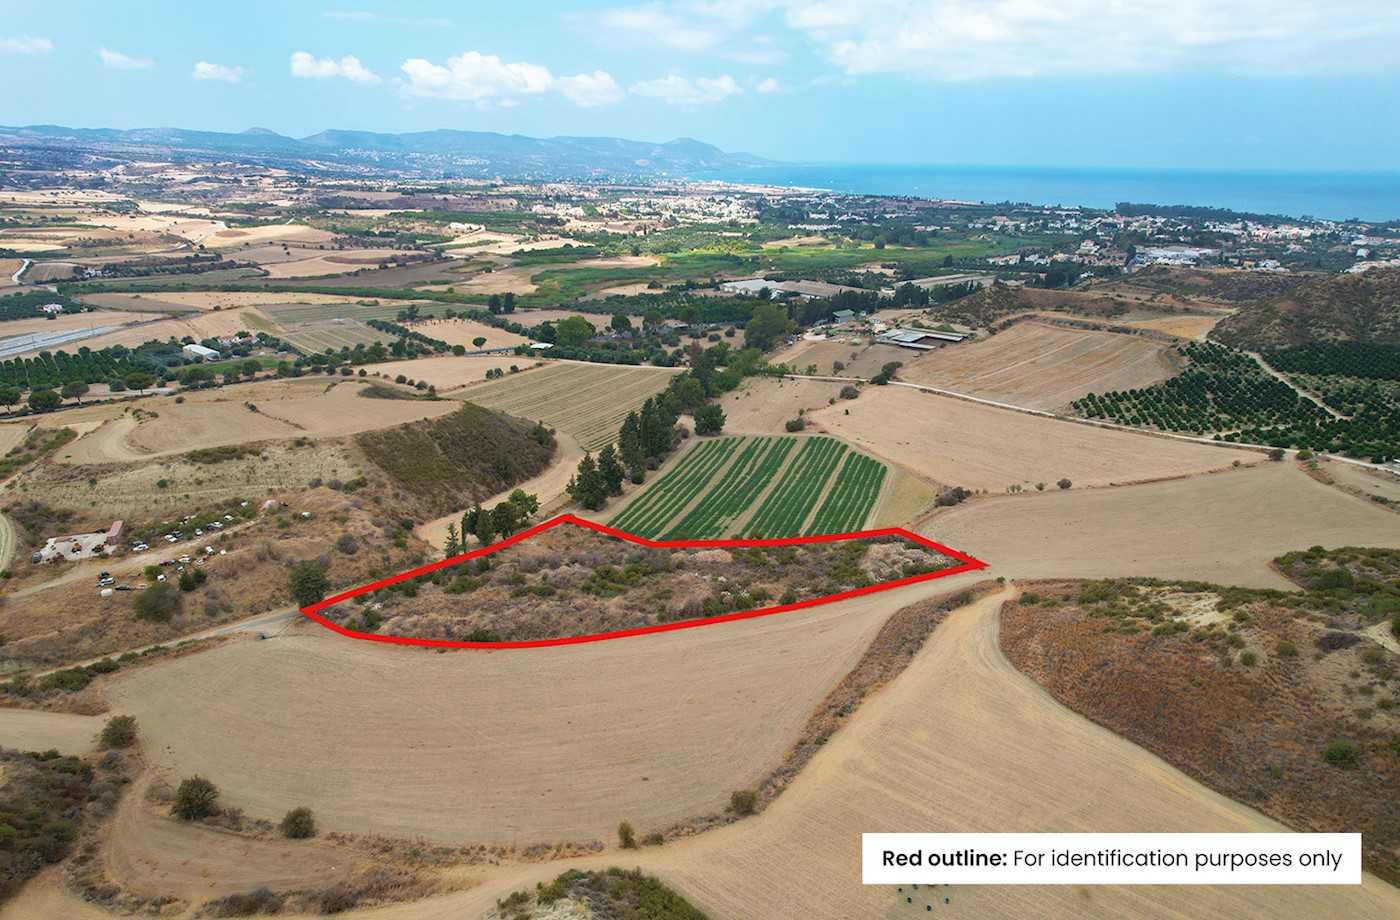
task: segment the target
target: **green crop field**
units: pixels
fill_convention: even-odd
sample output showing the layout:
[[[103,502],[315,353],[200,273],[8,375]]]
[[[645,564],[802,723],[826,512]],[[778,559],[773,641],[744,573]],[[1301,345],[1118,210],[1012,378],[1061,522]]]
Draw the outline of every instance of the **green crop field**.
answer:
[[[710,539],[743,536],[783,537],[860,530],[879,498],[886,474],[884,464],[851,450],[832,437],[776,437],[726,438],[699,443],[673,468],[649,485],[609,522],[612,527],[653,539]]]

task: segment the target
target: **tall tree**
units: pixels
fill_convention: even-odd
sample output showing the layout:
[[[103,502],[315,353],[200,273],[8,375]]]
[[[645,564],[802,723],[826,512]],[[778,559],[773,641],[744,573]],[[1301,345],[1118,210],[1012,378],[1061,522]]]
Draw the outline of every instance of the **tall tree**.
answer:
[[[575,476],[570,480],[567,489],[570,495],[587,509],[592,510],[602,509],[607,500],[607,485],[600,472],[597,464],[590,451],[580,462]]]
[[[462,544],[458,532],[456,523],[448,523],[447,540],[444,549],[444,553],[447,558],[454,557],[462,553]]]
[[[608,444],[600,452],[598,460],[598,469],[609,495],[617,496],[622,494],[622,484],[625,477],[625,472],[622,465],[619,461],[614,445]]]
[[[636,412],[632,411],[628,414],[621,427],[618,442],[621,461],[629,469],[638,469],[644,461],[645,455],[639,418]]]

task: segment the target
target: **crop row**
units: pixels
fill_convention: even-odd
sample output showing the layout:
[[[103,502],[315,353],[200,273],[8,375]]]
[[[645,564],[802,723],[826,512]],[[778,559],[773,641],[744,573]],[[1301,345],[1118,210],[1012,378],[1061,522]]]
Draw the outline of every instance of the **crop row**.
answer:
[[[659,536],[667,526],[694,498],[707,487],[715,474],[724,466],[743,439],[726,438],[718,441],[703,443],[690,452],[678,465],[652,484],[627,508],[610,523],[614,527],[638,535],[651,538]]]
[[[717,479],[691,511],[670,529],[668,537],[674,539],[693,539],[725,537],[735,520],[747,512],[752,502],[774,479],[793,447],[793,440],[785,438],[760,438],[752,441],[736,459],[722,479]]]
[[[786,474],[758,509],[748,526],[749,532],[765,537],[787,537],[801,535],[804,531],[803,526],[822,495],[826,483],[842,458],[848,452],[846,446],[833,438],[815,437],[806,439]]]
[[[853,453],[848,456],[836,478],[809,531],[815,534],[848,532],[860,528],[877,501],[886,473],[884,465],[873,459],[860,454]]]

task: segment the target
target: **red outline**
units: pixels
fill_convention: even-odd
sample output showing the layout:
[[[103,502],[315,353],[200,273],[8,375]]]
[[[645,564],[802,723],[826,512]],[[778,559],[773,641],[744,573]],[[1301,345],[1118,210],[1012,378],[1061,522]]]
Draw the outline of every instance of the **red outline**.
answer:
[[[331,597],[301,609],[302,615],[339,634],[356,639],[394,644],[441,648],[488,649],[538,648],[583,643],[690,628],[798,610],[987,567],[988,563],[933,542],[902,528],[894,527],[875,530],[789,538],[708,540],[650,540],[568,514],[563,514],[492,545],[419,567]],[[492,553],[564,523],[568,523],[643,546],[658,548],[756,547],[844,541],[854,539],[897,536],[914,541],[936,552],[961,560],[961,565],[792,603],[711,617],[685,620],[626,630],[552,639],[524,641],[480,642],[422,639],[367,633],[346,629],[319,615],[317,611],[363,594],[480,556]]]

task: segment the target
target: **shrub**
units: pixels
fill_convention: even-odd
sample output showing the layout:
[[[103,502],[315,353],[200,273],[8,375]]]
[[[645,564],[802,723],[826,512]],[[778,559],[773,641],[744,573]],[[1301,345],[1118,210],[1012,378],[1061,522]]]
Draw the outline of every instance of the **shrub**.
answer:
[[[1278,643],[1276,652],[1279,657],[1286,658],[1298,657],[1298,647],[1292,642],[1285,640]]]
[[[216,918],[247,917],[265,914],[279,914],[284,906],[282,900],[266,887],[262,887],[250,892],[242,893],[233,893],[211,901],[206,904],[203,911],[205,915]]]
[[[1267,453],[1268,459],[1275,462],[1282,461],[1286,453],[1284,449],[1280,448],[1272,448]]]
[[[198,775],[181,782],[176,793],[172,813],[181,819],[187,821],[193,821],[218,813],[217,801],[219,796],[217,788],[208,780]]]
[[[1057,486],[1064,491],[1072,487],[1072,482],[1067,478],[1062,478],[1057,482]]]
[[[788,420],[785,424],[785,430],[790,433],[804,430],[806,426],[805,421],[800,418]]]
[[[326,571],[326,566],[315,560],[303,560],[292,567],[288,577],[288,589],[294,599],[301,608],[320,602],[325,596],[330,586]]]
[[[100,735],[100,743],[105,747],[110,748],[127,747],[135,742],[137,735],[137,721],[132,715],[115,715],[105,723]]]
[[[626,821],[622,821],[618,827],[618,836],[620,845],[624,848],[629,849],[635,847],[636,843],[634,830],[631,824]]]
[[[167,582],[157,582],[138,594],[133,602],[134,615],[139,619],[155,622],[168,622],[181,608],[182,600],[178,591]]]
[[[1251,667],[1257,664],[1257,656],[1255,652],[1251,651],[1246,651],[1241,654],[1239,659],[1241,664],[1246,666]]]
[[[280,830],[284,837],[291,839],[306,839],[315,835],[316,829],[313,812],[308,807],[300,806],[288,811],[280,823]]]
[[[1343,739],[1338,739],[1331,742],[1324,748],[1323,758],[1326,762],[1334,766],[1345,769],[1351,769],[1359,765],[1362,759],[1362,754],[1359,748],[1353,742]]]
[[[1392,620],[1391,629],[1392,633],[1397,636],[1400,636],[1400,613],[1397,613]]]
[[[355,537],[348,533],[344,533],[336,540],[336,548],[341,552],[348,555],[354,555],[358,550],[359,546]]]
[[[735,790],[731,794],[729,810],[739,817],[751,815],[755,812],[757,804],[757,793],[752,790]]]
[[[854,399],[858,397],[860,392],[858,388],[852,385],[847,385],[842,387],[839,394],[842,399]]]

